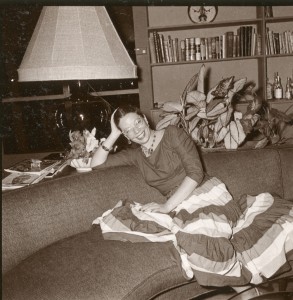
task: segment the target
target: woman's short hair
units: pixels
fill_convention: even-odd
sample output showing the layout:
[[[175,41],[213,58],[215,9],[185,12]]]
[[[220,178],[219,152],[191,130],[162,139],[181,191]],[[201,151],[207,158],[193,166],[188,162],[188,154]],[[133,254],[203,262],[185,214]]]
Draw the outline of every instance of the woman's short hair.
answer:
[[[142,117],[144,117],[143,113],[141,112],[139,108],[131,105],[127,105],[123,106],[120,106],[116,111],[114,115],[114,121],[116,126],[120,129],[119,125],[120,119],[126,115],[126,114],[131,113],[135,113],[141,116]]]

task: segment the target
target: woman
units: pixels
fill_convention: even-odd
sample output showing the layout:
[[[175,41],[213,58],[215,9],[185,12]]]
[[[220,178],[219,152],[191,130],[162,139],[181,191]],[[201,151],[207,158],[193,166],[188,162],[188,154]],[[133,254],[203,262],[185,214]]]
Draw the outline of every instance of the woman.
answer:
[[[231,285],[238,292],[248,288],[244,285],[252,283],[257,284],[277,273],[279,269],[286,264],[286,256],[292,249],[293,230],[292,225],[292,204],[265,193],[258,198],[249,196],[240,199],[240,206],[233,199],[222,182],[215,178],[210,178],[204,174],[199,155],[193,141],[184,130],[175,126],[169,126],[162,130],[153,130],[149,127],[146,117],[136,108],[130,106],[123,108],[118,108],[111,116],[111,133],[102,145],[95,153],[91,162],[91,167],[134,164],[138,167],[147,183],[151,186],[156,188],[168,199],[163,205],[153,202],[140,207],[142,212],[176,213],[172,221],[175,229],[176,248],[180,253],[181,258],[186,255],[192,269],[187,269],[185,275],[191,272],[201,285],[218,286]],[[124,150],[108,157],[110,151],[116,141],[122,133],[129,141],[141,146],[137,148]],[[267,247],[274,245],[277,258],[282,258],[274,265],[264,263],[267,259]],[[246,203],[253,203],[253,207],[247,207]],[[244,294],[244,299],[254,295]],[[193,226],[191,232],[187,231]]]
[[[204,175],[200,159],[196,147],[184,130],[171,125],[165,129],[157,131],[150,129],[146,118],[136,107],[128,106],[116,110],[111,117],[111,132],[109,136],[102,146],[97,150],[92,159],[91,166],[94,167],[105,163],[108,157],[109,152],[120,135],[123,134],[128,140],[141,146],[140,148],[130,149],[121,152],[111,156],[111,160],[107,165],[124,164],[134,164],[138,166],[148,184],[158,189],[164,195],[168,196],[168,201],[163,205],[153,202],[144,206],[143,210],[153,211],[165,213],[169,212],[190,195],[193,190],[202,182]]]

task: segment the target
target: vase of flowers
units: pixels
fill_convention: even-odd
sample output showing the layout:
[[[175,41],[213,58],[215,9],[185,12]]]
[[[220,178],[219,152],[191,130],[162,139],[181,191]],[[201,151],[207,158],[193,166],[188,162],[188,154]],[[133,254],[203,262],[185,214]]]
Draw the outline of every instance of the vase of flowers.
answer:
[[[85,172],[93,170],[90,168],[92,156],[101,144],[106,138],[102,138],[99,140],[95,138],[96,132],[96,128],[92,128],[91,132],[86,129],[81,132],[77,130],[77,131],[69,131],[69,136],[71,149],[67,156],[68,159],[71,159],[70,165],[75,168],[79,172]]]

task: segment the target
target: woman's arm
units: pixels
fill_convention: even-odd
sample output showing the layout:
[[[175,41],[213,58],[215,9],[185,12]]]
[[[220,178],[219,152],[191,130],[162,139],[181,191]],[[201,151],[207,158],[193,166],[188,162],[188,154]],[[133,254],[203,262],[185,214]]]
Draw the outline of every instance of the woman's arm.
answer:
[[[162,204],[154,203],[156,202],[149,203],[143,206],[142,209],[144,211],[149,211],[156,212],[167,213],[174,209],[176,207],[187,198],[198,185],[198,183],[190,177],[186,176],[180,185],[172,196],[168,199],[166,203]]]
[[[94,167],[102,164],[107,160],[109,153],[110,152],[104,149],[111,149],[116,141],[120,135],[120,134],[118,135],[112,132],[111,132],[107,139],[106,140],[103,144],[104,147],[100,146],[94,154],[91,161],[91,167]]]
[[[111,118],[111,133],[103,144],[104,147],[100,146],[94,154],[92,158],[91,164],[91,168],[102,164],[107,160],[109,153],[110,149],[112,148],[114,144],[121,134],[121,132],[117,127],[115,124],[114,119],[115,110],[112,115]]]

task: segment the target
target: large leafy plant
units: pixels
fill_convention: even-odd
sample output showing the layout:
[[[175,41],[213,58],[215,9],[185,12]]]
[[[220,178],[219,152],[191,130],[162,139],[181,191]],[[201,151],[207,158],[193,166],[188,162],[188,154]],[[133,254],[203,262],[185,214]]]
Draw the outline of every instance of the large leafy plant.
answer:
[[[190,134],[193,139],[198,144],[203,147],[208,148],[223,146],[228,149],[236,149],[242,144],[246,137],[252,130],[252,128],[259,119],[257,112],[261,105],[260,101],[257,97],[253,97],[250,105],[247,111],[244,115],[240,112],[236,111],[233,106],[233,98],[244,89],[246,82],[245,78],[235,81],[233,76],[224,79],[205,94],[204,85],[205,65],[202,65],[199,72],[192,77],[185,88],[178,102],[171,101],[165,102],[162,108],[163,112],[161,116],[162,118],[158,123],[156,127],[158,130],[166,127],[171,124],[184,128],[185,131]]]
[[[256,148],[262,148],[268,145],[276,145],[288,142],[289,137],[285,138],[283,134],[285,130],[288,125],[293,125],[293,115],[288,115],[284,112],[282,112],[274,108],[270,108],[269,106],[264,105],[260,112],[260,119],[254,127],[252,132],[258,132],[262,135],[255,147]]]

